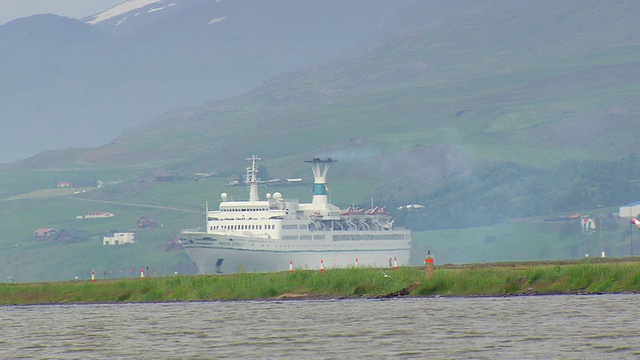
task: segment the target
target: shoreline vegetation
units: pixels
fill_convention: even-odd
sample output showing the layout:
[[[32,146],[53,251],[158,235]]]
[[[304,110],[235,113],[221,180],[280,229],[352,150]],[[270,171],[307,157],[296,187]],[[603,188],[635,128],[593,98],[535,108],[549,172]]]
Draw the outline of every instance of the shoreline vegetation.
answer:
[[[316,270],[300,270],[271,273],[242,273],[226,275],[181,275],[161,277],[133,278],[106,280],[79,280],[63,282],[35,283],[0,283],[0,305],[120,303],[157,302],[277,300],[293,299],[304,300],[365,298],[372,299],[407,297],[449,296],[454,297],[627,293],[636,293],[640,291],[640,258],[594,258],[580,260],[552,261],[510,262],[436,266],[433,275],[428,279],[425,267],[327,269],[323,272]]]

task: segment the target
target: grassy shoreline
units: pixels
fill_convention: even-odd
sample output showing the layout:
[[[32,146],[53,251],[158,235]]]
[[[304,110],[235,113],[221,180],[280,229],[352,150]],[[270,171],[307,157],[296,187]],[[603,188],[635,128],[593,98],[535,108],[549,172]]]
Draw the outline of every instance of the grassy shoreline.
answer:
[[[427,279],[424,267],[401,267],[397,269],[358,268],[342,269],[328,269],[324,272],[306,270],[302,271],[270,273],[244,273],[229,275],[176,276],[140,279],[122,279],[102,281],[77,281],[42,283],[0,283],[0,305],[56,304],[121,303],[152,302],[267,300],[298,299],[377,298],[436,296],[500,296],[560,294],[633,293],[640,291],[640,259],[636,258],[620,259],[587,259],[576,261],[559,261],[450,265],[436,266],[434,277]]]

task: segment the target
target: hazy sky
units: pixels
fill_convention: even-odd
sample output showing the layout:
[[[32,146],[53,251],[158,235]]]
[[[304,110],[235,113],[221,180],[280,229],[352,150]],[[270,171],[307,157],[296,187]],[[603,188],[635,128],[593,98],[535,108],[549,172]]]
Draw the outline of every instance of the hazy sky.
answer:
[[[73,18],[82,18],[108,9],[121,3],[126,2],[126,0],[0,0],[0,24],[3,24],[14,19],[42,13],[50,13]]]

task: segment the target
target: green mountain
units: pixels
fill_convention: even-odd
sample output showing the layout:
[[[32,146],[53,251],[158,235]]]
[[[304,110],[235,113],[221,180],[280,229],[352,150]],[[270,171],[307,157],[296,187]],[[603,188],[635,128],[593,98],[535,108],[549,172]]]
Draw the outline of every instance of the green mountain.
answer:
[[[326,155],[339,160],[330,173],[331,200],[339,206],[374,202],[395,209],[404,204],[419,203],[427,205],[426,211],[407,212],[394,209],[398,224],[417,230],[412,262],[418,265],[427,248],[449,262],[567,258],[606,250],[611,257],[629,255],[629,241],[634,241],[624,219],[606,218],[604,235],[584,234],[578,222],[542,222],[569,213],[611,213],[624,203],[637,200],[640,165],[637,148],[640,102],[640,52],[635,26],[639,5],[634,1],[603,2],[535,1],[526,6],[455,18],[437,27],[409,33],[355,59],[281,74],[240,96],[170,112],[151,124],[138,128],[99,148],[50,151],[6,168],[1,193],[11,200],[0,201],[0,225],[9,228],[1,241],[14,265],[0,266],[1,273],[16,273],[34,259],[38,259],[40,271],[29,272],[28,279],[66,278],[104,261],[126,267],[155,263],[165,273],[192,270],[184,254],[161,251],[181,227],[197,227],[202,220],[199,212],[206,199],[214,204],[222,190],[245,198],[245,188],[224,186],[229,178],[242,174],[247,156],[261,155],[265,178],[311,177],[302,159]],[[140,232],[140,241],[125,250],[106,249],[94,241],[112,230],[130,229],[140,215],[149,213],[164,226]],[[65,245],[33,242],[33,230],[42,227],[79,228],[95,240]],[[99,179],[108,185],[82,193],[56,197],[35,191],[62,181],[90,185]],[[92,223],[76,221],[75,216],[99,208],[119,215]],[[281,189],[289,197],[310,198],[307,187]],[[72,267],[60,261],[66,248],[70,258],[82,259],[82,264]],[[211,181],[191,181],[195,172],[217,174]],[[64,275],[53,276],[44,267],[64,269]],[[29,193],[21,198],[10,198],[18,193]]]
[[[306,0],[274,0],[267,2],[255,0],[216,1],[206,0],[173,0],[169,6],[137,1],[113,8],[83,21],[49,14],[37,15],[14,20],[0,26],[0,120],[5,126],[0,134],[0,162],[10,162],[27,157],[48,149],[97,146],[110,141],[127,128],[149,122],[170,109],[201,104],[206,101],[237,95],[259,85],[262,81],[282,72],[350,57],[380,45],[407,30],[435,25],[449,18],[499,6],[509,0],[480,2],[469,0],[452,0],[444,4],[436,0],[355,0],[329,3]]]
[[[124,135],[108,145],[80,152],[70,160],[75,166],[123,164],[183,170],[231,170],[250,153],[258,153],[271,160],[297,158],[319,153],[351,155],[362,160],[356,167],[366,169],[376,164],[373,178],[406,175],[424,180],[454,173],[465,174],[480,164],[506,160],[537,167],[552,167],[567,159],[618,159],[634,152],[636,134],[632,131],[638,120],[639,47],[635,36],[633,15],[638,6],[634,1],[610,3],[590,2],[578,6],[571,2],[534,2],[522,10],[458,18],[437,28],[409,34],[350,61],[305,69],[280,75],[244,95],[196,107],[170,112],[150,125]],[[36,157],[23,162],[28,167],[52,166],[51,159]],[[420,171],[406,165],[421,162]],[[427,181],[429,186],[440,185],[435,179]]]

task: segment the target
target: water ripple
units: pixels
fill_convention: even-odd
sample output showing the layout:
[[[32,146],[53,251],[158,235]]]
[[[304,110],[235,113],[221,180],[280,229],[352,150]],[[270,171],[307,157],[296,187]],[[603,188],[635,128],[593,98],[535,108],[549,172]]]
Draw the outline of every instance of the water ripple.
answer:
[[[394,357],[406,359],[437,358],[510,359],[569,358],[602,358],[614,359],[637,358],[640,352],[636,334],[640,333],[640,323],[636,321],[636,310],[640,304],[639,295],[603,295],[599,296],[543,296],[500,298],[434,298],[378,300],[244,302],[211,302],[154,304],[11,306],[0,307],[0,321],[3,333],[0,343],[0,358],[102,359],[107,358],[165,359],[172,358],[373,358]]]

